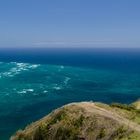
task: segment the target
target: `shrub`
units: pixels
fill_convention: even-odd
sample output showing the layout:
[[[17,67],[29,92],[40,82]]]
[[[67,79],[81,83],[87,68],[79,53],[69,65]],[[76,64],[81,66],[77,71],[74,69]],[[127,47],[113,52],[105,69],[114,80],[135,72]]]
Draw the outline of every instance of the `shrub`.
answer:
[[[123,126],[122,126],[118,128],[116,132],[116,136],[120,137],[118,138],[123,138],[127,131]]]
[[[100,131],[98,137],[97,135],[97,139],[100,139],[105,137],[106,136],[106,132],[104,128],[103,127]]]
[[[52,118],[49,124],[50,125],[52,125],[58,122],[59,121],[63,120],[66,116],[66,111],[64,109],[60,111],[53,117]]]
[[[116,107],[122,109],[129,110],[127,111],[132,111],[137,110],[133,107],[135,106],[124,104],[114,103],[110,105],[112,107]]]
[[[82,114],[78,119],[74,121],[74,126],[78,127],[82,126],[83,122],[85,118]]]
[[[67,127],[59,127],[55,136],[56,138],[54,139],[61,140],[77,140],[78,138],[78,133],[76,129]]]

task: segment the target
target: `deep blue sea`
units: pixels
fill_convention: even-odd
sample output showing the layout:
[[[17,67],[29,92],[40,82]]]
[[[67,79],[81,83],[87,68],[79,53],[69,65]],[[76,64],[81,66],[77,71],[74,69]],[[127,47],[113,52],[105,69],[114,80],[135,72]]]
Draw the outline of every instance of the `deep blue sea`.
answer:
[[[89,48],[85,49],[80,48],[70,49],[58,48],[51,49],[39,48],[41,49],[34,48],[26,49],[10,48],[5,49],[0,49],[0,140],[7,140],[17,129],[24,128],[28,124],[41,118],[46,115],[54,109],[59,107],[65,104],[73,102],[86,101],[92,101],[108,103],[119,102],[128,104],[140,98],[140,49],[112,49],[108,48],[104,49],[93,49]]]

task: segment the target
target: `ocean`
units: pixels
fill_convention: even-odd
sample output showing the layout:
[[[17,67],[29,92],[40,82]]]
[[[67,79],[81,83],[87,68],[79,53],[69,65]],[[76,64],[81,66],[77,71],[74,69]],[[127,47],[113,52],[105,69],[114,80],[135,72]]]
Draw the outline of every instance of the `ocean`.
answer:
[[[139,98],[140,98],[140,49],[118,49],[104,48],[100,49],[82,48],[66,48],[47,48],[49,49],[43,48],[38,49],[36,48],[6,48],[4,49],[0,49],[0,140],[7,140],[16,130],[24,128],[28,124],[41,118],[46,115],[53,110],[65,104],[73,102],[88,101],[92,101],[108,103],[108,104],[116,102],[128,104],[133,102]]]

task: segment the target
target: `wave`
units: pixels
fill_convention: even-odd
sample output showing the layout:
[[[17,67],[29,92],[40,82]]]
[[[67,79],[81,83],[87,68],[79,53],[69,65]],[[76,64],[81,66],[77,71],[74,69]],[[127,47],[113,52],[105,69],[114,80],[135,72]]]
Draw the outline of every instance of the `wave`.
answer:
[[[20,91],[18,91],[18,94],[24,94],[34,92],[34,89],[24,89]]]
[[[71,78],[69,77],[65,77],[64,83],[66,86]]]
[[[31,69],[35,69],[39,67],[41,65],[39,64],[32,64],[24,63],[10,62],[12,63],[7,63],[9,66],[11,64],[12,65],[10,69],[9,70],[5,72],[1,72],[0,74],[0,78],[5,77],[13,77],[18,74],[19,74],[23,71],[27,71]]]
[[[57,83],[56,86],[53,87],[53,89],[57,90],[61,90],[63,88],[59,86],[57,86]]]
[[[65,68],[63,65],[59,66],[58,72],[59,71],[60,72],[61,71]]]
[[[43,93],[48,93],[48,91],[46,90],[44,90]]]

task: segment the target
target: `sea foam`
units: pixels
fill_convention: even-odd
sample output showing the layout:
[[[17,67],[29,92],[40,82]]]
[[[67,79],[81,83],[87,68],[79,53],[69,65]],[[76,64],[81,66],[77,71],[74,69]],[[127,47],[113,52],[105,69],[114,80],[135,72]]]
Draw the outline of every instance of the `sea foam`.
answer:
[[[12,68],[11,67],[8,71],[4,72],[1,72],[0,74],[0,78],[5,77],[13,77],[18,74],[19,74],[24,71],[29,71],[31,69],[35,69],[39,67],[41,65],[37,64],[33,64],[23,63],[12,62],[7,64],[11,65],[9,64],[13,65]]]

